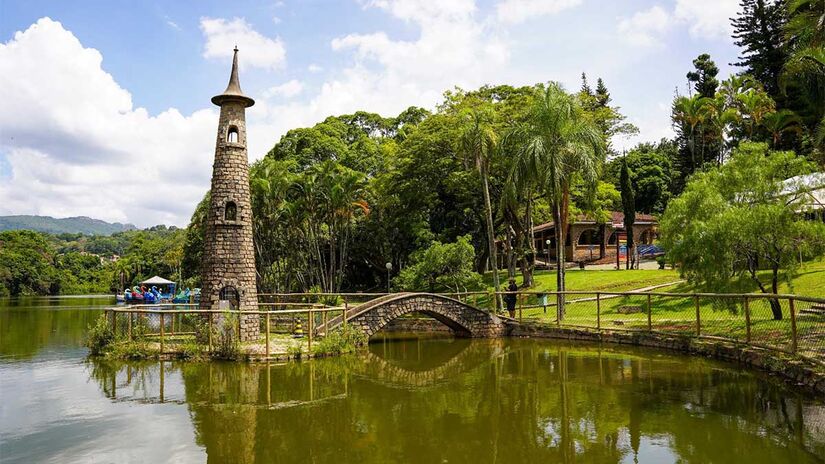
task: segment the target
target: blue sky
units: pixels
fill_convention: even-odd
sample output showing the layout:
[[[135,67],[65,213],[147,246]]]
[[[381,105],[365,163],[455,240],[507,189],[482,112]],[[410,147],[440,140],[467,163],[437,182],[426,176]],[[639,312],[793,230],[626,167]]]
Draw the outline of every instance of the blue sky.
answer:
[[[698,53],[710,52],[726,77],[738,51],[729,36],[729,17],[737,12],[737,0],[473,0],[207,1],[5,1],[0,4],[0,99],[6,103],[0,110],[0,214],[85,215],[144,226],[159,223],[185,225],[195,205],[208,188],[217,112],[208,100],[225,87],[234,43],[240,48],[242,86],[257,102],[248,115],[251,160],[260,158],[287,129],[314,124],[329,115],[362,109],[392,116],[411,104],[432,109],[443,91],[457,85],[471,89],[486,83],[522,85],[555,79],[577,90],[581,71],[605,79],[615,103],[642,130],[638,137],[613,141],[618,148],[670,135],[669,104],[676,88],[686,93],[685,75]]]

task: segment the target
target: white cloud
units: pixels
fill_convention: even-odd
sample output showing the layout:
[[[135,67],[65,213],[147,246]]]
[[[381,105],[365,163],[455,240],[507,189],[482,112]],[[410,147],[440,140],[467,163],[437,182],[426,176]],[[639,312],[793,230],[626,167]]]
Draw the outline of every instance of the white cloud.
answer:
[[[310,64],[307,68],[308,71],[312,73],[317,73],[322,71],[323,69],[323,67],[313,63],[314,64]]]
[[[164,18],[167,25],[176,30],[180,31],[182,29],[181,28],[177,23],[173,21],[172,21],[168,16]]]
[[[702,38],[729,38],[732,31],[730,19],[736,15],[740,9],[739,0],[677,0],[675,10],[676,18],[688,23],[691,36]]]
[[[207,58],[222,58],[231,57],[235,46],[243,51],[243,65],[274,70],[284,67],[286,59],[286,50],[281,38],[271,39],[254,30],[251,25],[242,18],[236,18],[229,20],[222,18],[209,18],[205,17],[200,19],[200,27],[206,40],[203,56]]]
[[[271,87],[263,93],[264,98],[276,97],[291,98],[296,96],[302,92],[304,88],[303,84],[297,80],[293,79],[282,84]]]
[[[628,18],[623,18],[619,21],[618,30],[624,39],[635,45],[648,46],[656,46],[661,44],[661,37],[667,32],[671,25],[672,21],[667,12],[661,6],[655,5],[647,10],[637,12]]]
[[[554,14],[581,4],[583,0],[505,0],[496,5],[496,13],[499,20],[505,23],[515,24],[523,22],[531,18]]]
[[[0,149],[6,156],[11,173],[0,182],[0,214],[43,214],[57,216],[85,215],[112,221],[131,221],[143,226],[161,223],[186,225],[194,207],[208,188],[217,117],[213,110],[202,110],[185,117],[173,108],[152,116],[144,108],[134,108],[131,96],[102,67],[102,55],[96,50],[83,47],[76,37],[59,23],[47,18],[42,19],[4,44],[0,44],[0,108]]]

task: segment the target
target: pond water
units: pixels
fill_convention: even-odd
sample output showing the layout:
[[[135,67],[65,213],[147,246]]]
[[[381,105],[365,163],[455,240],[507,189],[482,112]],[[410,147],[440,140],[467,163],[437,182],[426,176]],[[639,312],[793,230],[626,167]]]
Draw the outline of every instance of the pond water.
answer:
[[[395,337],[375,339],[364,355],[282,364],[89,361],[82,343],[86,327],[111,300],[96,298],[44,298],[0,301],[0,462],[218,462],[360,462],[510,463],[519,462],[658,463],[808,463],[825,462],[825,402],[788,389],[774,379],[724,363],[643,349],[566,344],[548,340],[470,340],[446,338]]]

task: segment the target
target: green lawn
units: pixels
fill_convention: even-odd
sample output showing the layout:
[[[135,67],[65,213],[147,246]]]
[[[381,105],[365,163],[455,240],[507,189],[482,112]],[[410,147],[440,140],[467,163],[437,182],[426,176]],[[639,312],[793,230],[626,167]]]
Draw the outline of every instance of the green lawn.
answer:
[[[594,294],[568,295],[565,315],[561,325],[570,327],[597,328],[616,330],[648,330],[648,323],[653,330],[681,334],[696,334],[696,300],[692,297],[674,297],[654,296],[650,298],[651,315],[649,324],[647,311],[648,299],[646,295],[613,297],[602,295],[598,303]],[[567,274],[567,285],[570,290],[607,292],[625,291],[679,280],[678,272],[671,270],[605,271],[589,270],[570,270]],[[748,336],[743,298],[698,298],[701,334],[746,341]],[[788,300],[781,300],[783,320],[773,320],[768,299],[750,299],[749,303],[751,342],[788,351],[792,349],[792,333]],[[796,301],[798,352],[814,357],[825,358],[825,315],[808,312],[813,303]],[[791,284],[783,283],[779,292],[804,296],[825,297],[825,260],[805,264]],[[548,307],[530,307],[540,303],[536,296],[520,299],[519,304],[527,307],[521,311],[523,319],[557,324],[555,301],[552,296],[547,299]],[[555,272],[542,271],[536,277],[536,290],[555,290]],[[686,282],[654,290],[660,292],[693,293],[695,289]],[[755,284],[751,291],[758,292]]]
[[[572,269],[567,271],[566,276],[567,289],[573,291],[624,291],[672,282],[680,280],[678,273],[674,270],[586,270]],[[536,272],[534,276],[535,284],[531,291],[554,291],[556,287],[556,276],[555,271],[543,271]],[[492,291],[492,278],[490,272],[485,277],[485,282]],[[516,282],[520,285],[522,281],[521,275],[517,273]],[[502,278],[502,285],[506,287],[506,272]]]

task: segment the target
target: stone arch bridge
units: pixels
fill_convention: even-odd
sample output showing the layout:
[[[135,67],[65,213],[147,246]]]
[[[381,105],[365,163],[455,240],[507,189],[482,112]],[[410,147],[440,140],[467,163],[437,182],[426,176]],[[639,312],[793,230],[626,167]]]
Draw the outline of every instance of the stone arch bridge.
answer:
[[[503,319],[493,314],[479,309],[455,299],[440,295],[427,293],[399,293],[384,296],[354,307],[347,312],[347,323],[360,328],[368,337],[374,335],[393,320],[403,315],[415,312],[421,313],[439,321],[454,331],[456,335],[470,337],[495,337],[504,335],[507,328]],[[326,327],[322,326],[318,327],[319,331],[324,332],[335,329],[341,325],[342,317],[338,316],[328,321]]]

